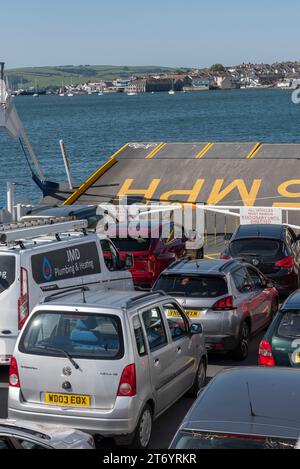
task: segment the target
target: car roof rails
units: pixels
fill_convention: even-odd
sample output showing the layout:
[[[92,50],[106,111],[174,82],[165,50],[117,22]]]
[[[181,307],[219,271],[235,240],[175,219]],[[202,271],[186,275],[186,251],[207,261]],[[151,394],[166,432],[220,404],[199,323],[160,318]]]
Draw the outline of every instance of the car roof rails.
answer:
[[[89,287],[88,287],[84,285],[80,285],[82,286],[72,287],[68,289],[63,289],[63,290],[50,295],[44,298],[43,303],[48,303],[52,301],[54,299],[59,298],[63,296],[67,295],[71,293],[78,292],[82,292],[84,296],[84,293],[90,291]],[[84,298],[84,303],[85,301],[85,296]]]
[[[144,299],[155,297],[167,296],[165,292],[161,290],[157,290],[157,291],[150,292],[142,294],[130,299],[126,302],[125,307],[127,308],[131,307],[134,303],[138,302]]]
[[[0,225],[0,243],[4,244],[15,243],[19,243],[24,240],[33,239],[41,236],[56,235],[70,231],[86,231],[88,224],[87,220],[71,220],[68,218],[55,218],[46,221],[42,220],[38,220],[29,222],[21,222],[9,224],[4,224]]]

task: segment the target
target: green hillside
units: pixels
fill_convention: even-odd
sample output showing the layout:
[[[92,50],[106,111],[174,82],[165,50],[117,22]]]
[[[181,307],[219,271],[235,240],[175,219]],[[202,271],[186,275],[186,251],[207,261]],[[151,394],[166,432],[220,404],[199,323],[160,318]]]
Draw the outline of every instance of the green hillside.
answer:
[[[70,65],[51,67],[36,67],[12,69],[6,71],[11,86],[15,89],[19,87],[27,88],[38,85],[40,87],[69,85],[71,82],[75,85],[84,82],[88,82],[104,80],[111,80],[120,77],[125,78],[133,75],[138,76],[138,75],[155,74],[173,70],[171,68],[152,66],[139,66],[135,67],[102,65],[81,65],[77,66]]]

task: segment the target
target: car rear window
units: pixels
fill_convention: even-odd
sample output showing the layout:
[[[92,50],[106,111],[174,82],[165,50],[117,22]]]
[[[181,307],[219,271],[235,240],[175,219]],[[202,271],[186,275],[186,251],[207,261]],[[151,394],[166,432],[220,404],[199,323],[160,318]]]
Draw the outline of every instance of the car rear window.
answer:
[[[0,255],[0,294],[7,290],[10,286],[14,283],[16,275],[16,260],[15,256],[5,255]]]
[[[249,436],[224,434],[219,434],[182,431],[177,436],[175,441],[172,445],[173,449],[181,450],[184,449],[188,450],[193,449],[272,449],[294,449],[298,441],[285,439],[262,437],[253,435]]]
[[[53,356],[62,356],[61,350],[65,351],[75,358],[114,360],[122,358],[124,354],[123,336],[121,322],[117,316],[110,315],[82,314],[77,314],[65,312],[41,312],[34,315],[27,326],[23,334],[20,344],[20,351],[27,354]]]
[[[148,251],[150,248],[151,243],[151,239],[149,238],[137,237],[138,238],[129,237],[125,239],[117,238],[113,238],[112,241],[119,251],[133,252],[140,251]]]
[[[235,257],[244,255],[273,256],[280,255],[283,251],[283,243],[280,241],[270,239],[258,238],[256,239],[245,239],[233,241],[230,245],[230,253]]]
[[[155,290],[162,290],[169,293],[190,297],[212,298],[222,296],[228,293],[228,289],[226,281],[223,277],[213,276],[204,276],[174,275],[162,275],[158,280],[155,286]]]
[[[284,313],[278,328],[277,332],[279,336],[289,338],[295,338],[300,337],[300,311],[289,311]]]

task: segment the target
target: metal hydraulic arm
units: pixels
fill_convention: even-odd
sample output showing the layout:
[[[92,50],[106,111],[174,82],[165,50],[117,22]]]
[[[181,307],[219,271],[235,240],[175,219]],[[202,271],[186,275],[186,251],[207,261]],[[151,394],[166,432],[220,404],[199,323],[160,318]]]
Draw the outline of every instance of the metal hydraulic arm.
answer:
[[[4,63],[0,61],[0,128],[4,129],[9,135],[13,139],[19,142],[25,155],[28,164],[31,170],[35,182],[43,184],[46,181],[42,170],[24,129],[18,114],[11,95],[6,85],[4,75]],[[38,177],[39,181],[36,181]],[[26,151],[27,148],[28,154]]]

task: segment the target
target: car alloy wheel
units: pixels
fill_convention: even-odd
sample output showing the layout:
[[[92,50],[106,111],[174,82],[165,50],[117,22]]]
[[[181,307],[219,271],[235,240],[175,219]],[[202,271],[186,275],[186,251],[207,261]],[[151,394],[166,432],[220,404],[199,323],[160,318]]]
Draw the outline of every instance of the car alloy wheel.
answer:
[[[205,385],[206,383],[206,365],[204,359],[202,359],[199,365],[196,376],[195,377],[194,383],[189,393],[192,397],[197,397],[198,394]]]
[[[147,448],[148,444],[149,444],[152,432],[152,414],[149,406],[146,406],[143,411],[142,415],[139,422],[138,433],[138,443],[141,448]]]
[[[250,330],[248,325],[245,321],[242,325],[238,344],[236,349],[232,351],[233,358],[239,361],[242,361],[246,359],[248,355],[249,345],[250,334]]]

